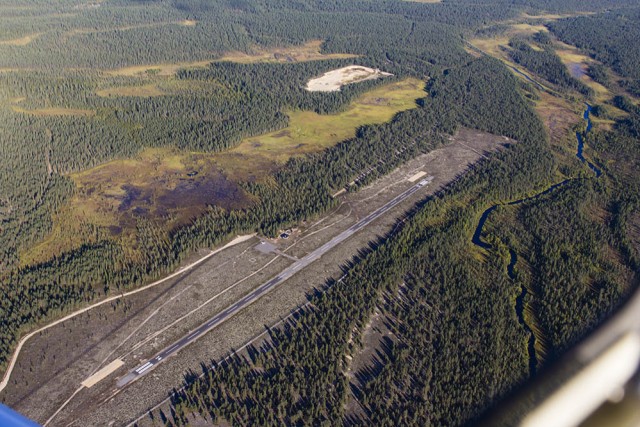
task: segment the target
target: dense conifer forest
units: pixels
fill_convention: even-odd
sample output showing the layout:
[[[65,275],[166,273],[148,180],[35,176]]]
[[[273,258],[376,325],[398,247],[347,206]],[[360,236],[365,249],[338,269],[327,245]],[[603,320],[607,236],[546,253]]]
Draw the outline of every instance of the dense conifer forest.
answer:
[[[354,181],[353,192],[414,157],[447,143],[447,137],[463,126],[513,138],[516,143],[478,163],[442,191],[417,205],[401,225],[346,266],[344,279],[310,297],[310,305],[281,328],[270,330],[270,342],[220,366],[209,366],[201,379],[190,379],[174,397],[174,416],[162,415],[167,424],[187,425],[195,414],[234,425],[353,425],[457,425],[472,422],[497,400],[550,363],[613,312],[632,289],[640,262],[636,238],[630,230],[639,222],[638,140],[640,136],[637,39],[638,11],[634,1],[489,0],[452,0],[438,4],[385,0],[110,1],[93,3],[80,0],[0,2],[0,64],[0,368],[4,368],[19,338],[33,328],[102,297],[142,285],[171,271],[194,250],[212,247],[237,234],[258,232],[272,237],[279,230],[324,213],[337,203],[330,195]],[[77,192],[70,175],[116,159],[131,159],[149,147],[203,153],[225,152],[244,138],[286,128],[291,111],[339,112],[360,95],[387,82],[415,76],[425,82],[425,91],[416,108],[399,113],[389,122],[359,127],[354,137],[317,153],[292,158],[275,169],[268,180],[237,183],[253,203],[239,210],[214,205],[187,223],[167,230],[143,217],[136,224],[135,244],[145,256],[131,258],[122,241],[108,237],[104,227],[96,225],[86,233],[98,236],[44,262],[25,263],[21,256],[51,233],[54,217]],[[569,169],[559,167],[558,150],[551,147],[548,130],[535,110],[536,89],[516,77],[500,60],[465,50],[464,39],[518,17],[579,11],[597,14],[557,20],[547,25],[556,37],[581,49],[597,60],[587,70],[595,81],[620,90],[618,96],[593,108],[612,122],[588,133],[578,128],[603,175],[599,178],[576,160]],[[511,38],[511,59],[581,103],[595,94],[587,85],[571,76],[554,51],[550,37],[542,33],[530,39]],[[351,53],[352,58],[283,63],[214,61],[230,51],[250,54],[260,50],[301,45],[320,39],[322,54]],[[394,73],[391,78],[345,86],[340,92],[314,93],[303,89],[308,79],[353,63]],[[375,365],[360,375],[359,386],[349,381],[349,359],[362,351],[362,335],[375,312],[380,313],[390,333]],[[119,96],[116,88],[140,88],[151,82],[163,93],[159,96]],[[482,213],[498,204],[479,233],[487,247],[479,246],[473,237]],[[167,63],[179,63],[170,77],[159,75]],[[118,70],[130,66],[144,66],[137,75]]]

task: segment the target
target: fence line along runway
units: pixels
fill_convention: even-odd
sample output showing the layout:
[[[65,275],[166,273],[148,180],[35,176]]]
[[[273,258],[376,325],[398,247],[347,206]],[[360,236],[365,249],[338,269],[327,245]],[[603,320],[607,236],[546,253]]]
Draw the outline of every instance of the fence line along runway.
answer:
[[[165,359],[176,353],[231,317],[289,278],[356,233],[415,193],[421,188],[431,183],[431,178],[426,178],[421,181],[362,219],[348,229],[339,234],[328,242],[296,261],[276,276],[258,287],[253,291],[206,322],[179,340],[163,350],[154,357],[138,367],[122,378],[117,383],[118,387],[122,387],[146,374]]]

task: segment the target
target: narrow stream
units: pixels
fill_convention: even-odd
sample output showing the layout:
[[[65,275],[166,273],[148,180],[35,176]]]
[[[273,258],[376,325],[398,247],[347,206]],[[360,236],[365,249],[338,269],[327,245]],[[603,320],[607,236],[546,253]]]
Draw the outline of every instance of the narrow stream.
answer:
[[[535,376],[537,369],[537,360],[535,350],[535,334],[526,321],[525,316],[525,300],[528,292],[523,282],[521,286],[521,293],[516,299],[516,304],[515,309],[520,324],[529,335],[528,343],[529,365],[529,371],[530,377]],[[517,262],[517,256],[516,252],[509,248],[510,254],[510,262],[507,268],[508,275],[510,279],[515,281],[516,278],[515,273],[515,265]]]
[[[483,212],[477,227],[474,233],[472,240],[473,243],[478,246],[485,249],[490,249],[493,247],[488,243],[483,241],[481,237],[483,228],[490,214],[500,206],[513,206],[541,198],[541,197],[550,193],[558,188],[566,185],[570,182],[579,178],[571,178],[552,185],[546,189],[538,193],[533,196],[502,204],[497,204],[492,206]]]
[[[516,298],[515,309],[519,322],[529,336],[528,340],[529,370],[530,377],[535,376],[537,369],[537,360],[535,348],[535,335],[533,331],[527,323],[525,317],[525,302],[528,291],[523,282],[521,285],[521,291],[518,297]],[[492,245],[482,240],[482,230],[491,213],[497,209],[500,205],[494,205],[483,212],[473,236],[472,241],[475,245],[488,250],[492,248]],[[568,179],[551,186],[545,190],[533,196],[502,204],[508,206],[513,206],[537,199],[572,181],[574,179]],[[516,277],[515,270],[515,266],[517,262],[517,253],[513,250],[509,248],[510,256],[510,261],[507,270],[508,275],[511,280],[515,281]]]
[[[482,230],[491,213],[496,210],[499,206],[513,206],[537,199],[561,187],[578,178],[570,178],[553,185],[543,191],[533,196],[506,203],[493,205],[484,211],[480,219],[472,238],[472,243],[484,249],[490,250],[493,246],[482,240]],[[535,335],[525,319],[525,301],[528,291],[522,283],[520,293],[516,300],[515,309],[519,322],[529,335],[528,346],[530,376],[534,376],[537,368],[537,359],[535,349]],[[586,164],[595,173],[596,177],[600,177],[602,173],[600,169],[584,158],[583,153],[584,144],[582,132],[576,132],[577,146],[577,150],[576,157],[582,162]],[[507,270],[508,275],[510,279],[515,281],[516,277],[515,270],[515,266],[517,262],[517,253],[513,250],[509,248],[510,256],[510,260]],[[585,135],[591,130],[592,126],[590,118],[591,106],[586,104],[587,107],[584,113],[583,118],[587,121],[587,125]]]
[[[592,163],[585,159],[583,154],[584,144],[584,139],[582,133],[576,131],[576,137],[578,142],[578,146],[576,156],[580,161],[588,165],[589,168],[595,173],[596,177],[600,177],[602,173],[600,169],[598,168]],[[590,104],[586,104],[587,107],[584,113],[583,117],[587,124],[585,135],[591,130],[592,126],[590,115],[592,108]]]
[[[539,89],[545,92],[545,88],[539,83],[526,74],[521,71],[515,67],[511,66],[512,69],[518,74],[522,76],[527,80],[533,84]]]

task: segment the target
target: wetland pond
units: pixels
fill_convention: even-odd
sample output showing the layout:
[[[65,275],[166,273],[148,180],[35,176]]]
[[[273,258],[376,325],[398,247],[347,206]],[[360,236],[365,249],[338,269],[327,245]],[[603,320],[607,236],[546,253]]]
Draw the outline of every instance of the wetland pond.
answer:
[[[130,221],[135,221],[135,217],[160,218],[174,217],[178,223],[183,223],[202,213],[210,206],[216,206],[227,210],[238,209],[247,206],[248,199],[243,190],[235,183],[229,180],[222,174],[209,171],[205,174],[188,176],[170,183],[161,179],[149,186],[122,185],[125,194],[119,197],[120,203],[117,210],[123,214],[125,222]]]

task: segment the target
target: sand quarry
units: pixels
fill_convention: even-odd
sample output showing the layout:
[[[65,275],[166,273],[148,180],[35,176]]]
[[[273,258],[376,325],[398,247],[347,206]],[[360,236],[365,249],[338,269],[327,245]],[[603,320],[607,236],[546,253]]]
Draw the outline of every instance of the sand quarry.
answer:
[[[307,83],[306,90],[313,92],[326,92],[339,91],[342,86],[348,84],[360,82],[368,80],[392,76],[392,74],[384,72],[378,69],[374,69],[362,66],[353,65],[323,73],[322,76],[311,80]]]

